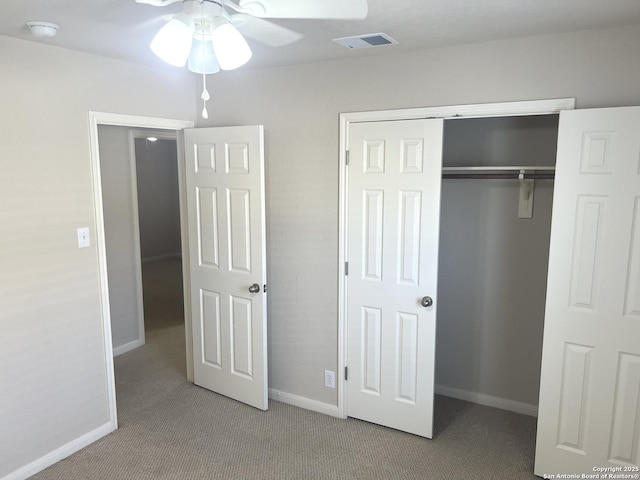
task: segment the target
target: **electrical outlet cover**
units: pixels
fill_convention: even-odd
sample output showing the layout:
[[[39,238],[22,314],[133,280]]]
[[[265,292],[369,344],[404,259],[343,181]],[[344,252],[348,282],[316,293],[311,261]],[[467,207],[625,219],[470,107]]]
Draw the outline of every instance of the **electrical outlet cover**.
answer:
[[[325,370],[325,387],[330,388],[336,388],[335,377],[335,372],[333,371]]]

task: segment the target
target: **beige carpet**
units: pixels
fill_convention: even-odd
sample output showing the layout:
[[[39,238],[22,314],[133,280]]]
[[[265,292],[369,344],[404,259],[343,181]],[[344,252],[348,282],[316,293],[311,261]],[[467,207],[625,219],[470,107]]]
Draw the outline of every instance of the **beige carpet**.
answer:
[[[32,478],[39,479],[109,479],[397,479],[534,479],[533,470],[535,427],[534,418],[438,396],[435,405],[435,439],[429,440],[353,419],[341,420],[272,401],[267,412],[262,412],[187,383],[185,376],[184,337],[179,294],[165,292],[157,295],[149,291],[148,275],[154,267],[156,275],[179,272],[179,263],[174,261],[145,267],[145,299],[154,299],[145,312],[156,316],[156,321],[147,321],[147,344],[115,359],[117,400],[120,429]],[[180,285],[174,278],[159,285]]]

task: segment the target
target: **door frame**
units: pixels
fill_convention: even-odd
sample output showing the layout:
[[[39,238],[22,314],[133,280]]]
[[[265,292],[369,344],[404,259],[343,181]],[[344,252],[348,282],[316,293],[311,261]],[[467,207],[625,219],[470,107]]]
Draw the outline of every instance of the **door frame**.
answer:
[[[117,429],[117,415],[113,353],[107,267],[104,219],[98,134],[98,125],[122,126],[133,129],[142,128],[169,131],[174,131],[176,136],[180,205],[182,253],[183,257],[183,288],[185,296],[185,321],[187,368],[187,378],[192,381],[193,369],[190,303],[188,295],[189,290],[188,249],[188,230],[186,220],[186,199],[184,167],[183,140],[182,129],[194,127],[194,121],[88,111],[90,150],[90,164],[95,221],[95,241],[98,258],[98,268],[100,288],[101,316],[106,372],[107,391],[110,417],[109,421],[113,429]]]
[[[338,356],[337,375],[338,417],[347,419],[347,390],[345,382],[345,370],[347,355],[347,326],[346,303],[347,297],[345,271],[345,263],[347,259],[348,186],[347,153],[349,142],[349,128],[351,123],[436,118],[450,119],[459,118],[484,118],[510,116],[522,116],[556,114],[563,110],[571,110],[575,108],[575,97],[544,100],[463,105],[413,108],[406,109],[341,113],[339,119],[339,196],[338,291]]]

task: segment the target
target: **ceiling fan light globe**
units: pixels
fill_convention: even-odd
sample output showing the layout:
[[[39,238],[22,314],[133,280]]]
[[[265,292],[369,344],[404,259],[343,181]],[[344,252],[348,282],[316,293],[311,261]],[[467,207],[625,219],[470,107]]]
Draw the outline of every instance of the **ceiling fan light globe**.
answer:
[[[193,21],[187,14],[181,13],[176,15],[158,31],[151,43],[151,50],[160,58],[168,64],[178,67],[182,67],[186,64],[191,48],[195,26]]]
[[[220,18],[216,20],[216,25],[211,35],[211,39],[214,51],[221,69],[226,70],[232,70],[240,67],[248,62],[252,55],[251,49],[244,38],[237,29],[224,19]]]
[[[213,49],[213,45],[211,41],[194,38],[191,50],[188,59],[188,69],[194,73],[203,74],[213,74],[219,72],[220,68]]]

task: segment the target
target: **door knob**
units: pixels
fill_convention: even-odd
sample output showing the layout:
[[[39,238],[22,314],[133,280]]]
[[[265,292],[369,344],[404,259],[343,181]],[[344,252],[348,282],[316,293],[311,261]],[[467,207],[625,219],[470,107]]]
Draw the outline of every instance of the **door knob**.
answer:
[[[433,302],[432,298],[428,296],[424,296],[421,301],[421,305],[424,307],[428,307],[432,306]]]
[[[259,284],[255,283],[254,284],[250,286],[248,290],[249,290],[250,293],[257,293],[260,291],[260,287]]]

